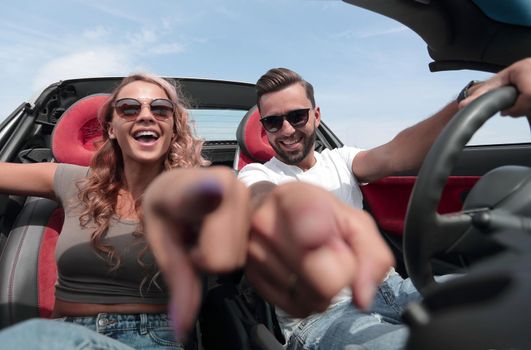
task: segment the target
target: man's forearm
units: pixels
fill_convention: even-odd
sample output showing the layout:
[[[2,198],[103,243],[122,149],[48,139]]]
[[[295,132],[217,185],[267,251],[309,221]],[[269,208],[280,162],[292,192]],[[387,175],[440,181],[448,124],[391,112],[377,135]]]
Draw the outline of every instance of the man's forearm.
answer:
[[[457,103],[453,101],[433,116],[405,129],[398,134],[389,142],[381,146],[365,151],[360,152],[355,158],[352,165],[353,172],[360,182],[372,182],[401,171],[418,169],[436,138],[458,110]]]
[[[458,111],[458,106],[456,102],[452,102],[430,118],[424,120],[402,131],[388,144],[388,148],[391,152],[390,156],[391,164],[393,164],[391,171],[396,172],[411,170],[419,168],[428,152],[436,139],[447,124]]]

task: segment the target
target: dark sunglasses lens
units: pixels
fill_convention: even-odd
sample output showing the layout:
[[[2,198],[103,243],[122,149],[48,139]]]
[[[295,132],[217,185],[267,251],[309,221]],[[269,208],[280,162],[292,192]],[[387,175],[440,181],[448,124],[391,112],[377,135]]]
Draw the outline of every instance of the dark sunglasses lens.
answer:
[[[118,113],[119,114],[124,117],[136,117],[139,113],[141,109],[141,103],[133,99],[123,99],[116,102],[115,107]]]
[[[288,121],[293,127],[297,127],[302,126],[306,124],[308,120],[308,114],[309,110],[307,109],[300,109],[302,110],[297,110],[289,112],[286,117]]]
[[[283,117],[281,116],[271,116],[263,118],[262,117],[261,121],[265,129],[270,132],[275,132],[281,129],[283,122]]]
[[[173,112],[173,105],[169,100],[159,99],[153,101],[150,106],[152,112],[154,116],[160,117],[167,118],[171,116]]]

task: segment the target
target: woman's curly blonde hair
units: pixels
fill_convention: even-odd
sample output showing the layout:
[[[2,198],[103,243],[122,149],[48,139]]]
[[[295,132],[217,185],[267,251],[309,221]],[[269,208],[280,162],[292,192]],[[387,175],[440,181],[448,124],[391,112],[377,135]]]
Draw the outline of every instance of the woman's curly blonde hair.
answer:
[[[120,267],[121,259],[112,245],[107,245],[102,242],[109,227],[111,219],[116,216],[119,191],[127,187],[124,171],[123,159],[120,147],[115,139],[110,139],[108,129],[113,116],[115,99],[123,87],[135,81],[142,81],[154,84],[162,88],[175,106],[173,118],[174,122],[174,136],[163,164],[163,171],[179,167],[187,167],[206,166],[210,163],[202,157],[201,152],[203,142],[193,136],[186,103],[178,84],[174,81],[143,73],[139,73],[124,78],[101,108],[98,117],[100,123],[103,130],[101,146],[92,159],[89,174],[79,185],[79,199],[85,207],[80,217],[80,223],[84,228],[91,222],[97,226],[91,237],[91,243],[94,248],[105,255],[111,266],[111,271]],[[135,235],[139,237],[143,236],[141,205],[141,198],[137,198],[135,203],[135,207],[140,223]],[[143,255],[147,249],[147,244],[140,254]],[[141,264],[141,256],[137,259]]]

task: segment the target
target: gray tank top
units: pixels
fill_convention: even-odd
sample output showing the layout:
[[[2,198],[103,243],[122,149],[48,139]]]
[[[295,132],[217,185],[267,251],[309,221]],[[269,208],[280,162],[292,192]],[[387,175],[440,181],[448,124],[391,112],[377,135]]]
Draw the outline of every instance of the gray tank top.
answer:
[[[168,299],[167,289],[160,275],[156,275],[157,269],[154,258],[150,252],[146,252],[142,258],[143,268],[138,262],[139,253],[145,245],[145,241],[132,235],[138,227],[138,221],[115,218],[111,219],[110,227],[102,243],[112,245],[121,257],[121,263],[118,269],[110,271],[111,267],[103,255],[92,248],[90,241],[91,233],[95,230],[95,226],[90,222],[84,229],[78,221],[83,208],[78,198],[78,191],[77,183],[88,174],[90,168],[67,164],[58,164],[54,179],[54,190],[57,198],[63,206],[65,213],[65,220],[57,243],[56,254],[58,273],[58,278],[56,286],[56,299],[72,302],[107,304],[126,303],[140,303],[153,304],[166,303]]]

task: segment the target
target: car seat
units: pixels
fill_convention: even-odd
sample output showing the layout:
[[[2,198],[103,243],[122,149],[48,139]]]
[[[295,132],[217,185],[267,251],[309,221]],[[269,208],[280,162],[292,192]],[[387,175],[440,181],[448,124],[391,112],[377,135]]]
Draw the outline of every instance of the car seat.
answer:
[[[50,318],[52,313],[54,304],[54,287],[57,276],[55,257],[55,247],[63,222],[64,214],[57,202],[47,199],[28,196],[9,234],[0,256],[0,328],[34,317]],[[55,162],[88,165],[93,154],[101,142],[101,131],[97,118],[98,111],[109,95],[105,94],[88,95],[72,104],[63,114],[54,129],[52,137],[52,152]]]
[[[271,159],[275,154],[275,152],[269,143],[265,131],[260,122],[260,115],[257,106],[255,106],[249,110],[242,119],[237,129],[236,135],[238,146],[234,162],[234,169],[238,171],[242,169],[246,165],[253,162],[264,163]]]

